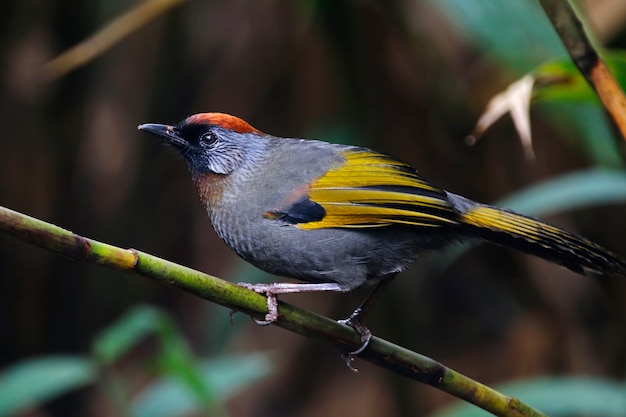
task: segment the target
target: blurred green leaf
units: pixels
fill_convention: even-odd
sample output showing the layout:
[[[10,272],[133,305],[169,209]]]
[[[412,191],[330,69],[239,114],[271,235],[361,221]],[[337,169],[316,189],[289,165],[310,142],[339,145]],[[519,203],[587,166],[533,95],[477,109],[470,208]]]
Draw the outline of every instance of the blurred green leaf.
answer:
[[[565,55],[566,51],[538,2],[525,0],[431,0],[430,3],[448,17],[449,22],[454,25],[480,47],[484,48],[486,53],[499,60],[517,71],[519,75],[528,72],[538,65],[557,56]]]
[[[573,377],[571,378],[541,378],[514,382],[494,387],[499,391],[515,397],[553,417],[566,416],[626,417],[626,387],[625,383],[608,380],[584,377]],[[476,417],[489,416],[490,414],[467,403],[458,403],[430,416],[432,417]]]
[[[93,382],[97,374],[97,368],[93,361],[81,356],[50,356],[46,357],[31,359],[19,362],[4,370],[0,376],[0,416],[11,415],[34,406],[40,405],[46,401]]]
[[[161,347],[161,351],[156,358],[165,374],[175,378],[203,404],[211,404],[215,403],[215,397],[208,386],[204,382],[201,375],[197,369],[197,362],[180,331],[169,315],[158,309],[148,306],[140,306],[133,309],[101,333],[94,342],[94,351],[98,358],[106,364],[110,364],[124,355],[146,336],[153,334],[158,340]]]
[[[549,103],[541,103],[540,110],[561,130],[571,143],[593,162],[608,168],[623,168],[624,164],[617,148],[617,142],[605,111],[601,106],[590,103],[580,102],[567,102]]]
[[[134,308],[114,323],[101,332],[95,339],[93,345],[93,350],[96,356],[106,364],[110,364],[124,355],[141,340],[148,335],[155,332],[155,330],[163,325],[163,320],[167,320],[159,310],[149,306],[139,306]]]
[[[613,132],[609,126],[609,121],[597,95],[580,73],[571,60],[567,57],[546,63],[532,73],[536,80],[533,90],[533,99],[542,102],[549,102],[558,103],[558,106],[545,106],[538,107],[551,116],[554,123],[571,138],[578,138],[578,146],[598,164],[609,167],[622,167],[623,163]],[[626,51],[605,51],[603,56],[616,79],[622,86],[626,86]]]
[[[623,171],[603,169],[589,169],[568,174],[545,181],[516,193],[496,203],[497,205],[509,208],[528,215],[539,216],[570,210],[599,205],[626,202],[626,175]]]
[[[198,362],[190,350],[187,342],[173,322],[162,320],[162,324],[159,329],[158,336],[162,346],[162,351],[159,356],[158,361],[166,375],[174,377],[186,388],[188,392],[196,396],[197,401],[201,404],[210,405],[215,403],[216,397],[210,386],[206,384],[198,367]]]
[[[220,400],[224,400],[239,390],[269,375],[272,369],[271,361],[268,354],[251,354],[249,355],[227,356],[209,360],[198,365],[198,369],[203,381]],[[186,415],[204,410],[204,407],[197,399],[180,381],[173,378],[164,378],[151,385],[140,393],[131,406],[132,414],[138,417],[160,417]]]
[[[534,95],[534,99],[540,100],[563,101],[588,101],[600,105],[599,99],[589,84],[580,73],[577,68],[569,57],[564,57],[543,64],[532,72],[535,82],[533,91]],[[623,88],[626,84],[626,52],[622,50],[609,50],[602,53],[603,57],[612,73],[618,82]]]

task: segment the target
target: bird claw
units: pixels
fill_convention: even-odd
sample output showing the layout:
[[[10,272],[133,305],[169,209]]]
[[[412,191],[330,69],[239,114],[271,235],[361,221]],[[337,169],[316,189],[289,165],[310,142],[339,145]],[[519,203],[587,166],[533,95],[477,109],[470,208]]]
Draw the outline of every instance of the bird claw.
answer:
[[[349,357],[357,356],[365,350],[373,336],[370,330],[365,326],[361,322],[361,314],[362,310],[358,307],[347,319],[339,320],[338,323],[346,325],[352,327],[360,336],[361,343],[360,347],[353,351],[348,353]],[[348,362],[347,364],[350,369],[354,369]]]
[[[349,353],[347,354],[342,354],[341,357],[344,361],[345,364],[350,371],[354,373],[359,373],[359,370],[352,365],[352,363],[355,359],[353,355]]]
[[[272,324],[275,320],[274,321],[270,320],[267,319],[267,314],[265,320],[258,319],[254,317],[251,317],[251,318],[255,323],[256,324],[260,326],[266,326]]]
[[[265,326],[269,325],[274,322],[267,319],[263,320],[250,316],[250,317],[257,325],[261,326]],[[229,315],[228,315],[230,323],[233,324],[233,318],[235,314],[239,312],[239,311],[232,309],[234,310],[230,310]]]
[[[233,325],[233,319],[235,314],[239,312],[238,311],[233,309],[232,308],[229,312],[228,317],[231,325]]]
[[[359,308],[354,311],[348,319],[338,320],[338,323],[352,327],[360,336],[361,344],[356,350],[342,354],[341,356],[349,370],[356,374],[360,371],[352,365],[356,355],[357,356],[362,353],[367,347],[373,335],[369,329],[361,323],[361,309]]]

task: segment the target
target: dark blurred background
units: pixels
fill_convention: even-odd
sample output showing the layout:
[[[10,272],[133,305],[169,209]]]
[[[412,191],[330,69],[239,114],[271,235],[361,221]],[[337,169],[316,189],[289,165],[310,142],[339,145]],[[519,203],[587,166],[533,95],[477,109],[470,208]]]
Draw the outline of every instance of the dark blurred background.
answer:
[[[561,127],[585,125],[557,105],[541,104],[531,111],[536,160],[526,160],[510,117],[504,117],[472,148],[463,143],[490,97],[534,67],[565,52],[535,1],[395,1],[192,0],[170,9],[82,67],[54,80],[41,77],[42,65],[77,44],[135,4],[129,1],[4,0],[0,6],[5,23],[0,30],[0,204],[110,244],[139,249],[230,280],[271,279],[245,265],[215,236],[181,160],[152,138],[137,132],[136,125],[146,122],[172,123],[199,111],[222,111],[240,116],[262,131],[282,136],[304,137],[369,146],[412,163],[433,183],[481,202],[494,202],[523,188],[575,170],[601,164],[588,148],[593,139]],[[358,375],[348,372],[334,348],[272,328],[259,328],[241,314],[228,329],[228,311],[171,287],[96,266],[77,263],[0,234],[0,370],[22,360],[42,355],[87,353],[96,334],[139,302],[159,306],[172,315],[196,354],[203,357],[226,352],[272,351],[276,354],[272,375],[231,397],[224,407],[232,416],[395,415],[427,415],[454,398],[357,360]],[[578,276],[554,265],[498,247],[484,245],[471,248],[459,256],[425,256],[392,285],[368,321],[375,334],[432,357],[483,383],[490,384],[542,375],[581,374],[623,379],[626,367],[626,285],[618,279]],[[550,215],[547,220],[582,234],[626,257],[624,204],[602,205]],[[626,46],[626,7],[621,0],[580,2],[597,42],[617,49]],[[111,403],[99,382],[32,410],[28,415],[110,415]],[[365,294],[319,294],[284,297],[290,302],[339,319],[348,315]],[[137,390],[150,379],[150,371],[122,365],[116,370]],[[130,363],[151,353],[150,340],[130,355]]]

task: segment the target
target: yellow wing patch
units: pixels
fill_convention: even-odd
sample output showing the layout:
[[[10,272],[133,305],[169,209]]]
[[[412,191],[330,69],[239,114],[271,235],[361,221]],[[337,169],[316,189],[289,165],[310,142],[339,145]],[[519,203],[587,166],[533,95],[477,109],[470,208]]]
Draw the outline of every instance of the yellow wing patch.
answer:
[[[382,227],[394,224],[433,227],[457,223],[458,215],[448,202],[445,192],[422,179],[412,167],[387,156],[371,151],[356,148],[342,152],[347,161],[340,166],[330,169],[325,175],[313,182],[308,194],[311,201],[324,207],[325,215],[321,220],[297,224],[301,229]]]

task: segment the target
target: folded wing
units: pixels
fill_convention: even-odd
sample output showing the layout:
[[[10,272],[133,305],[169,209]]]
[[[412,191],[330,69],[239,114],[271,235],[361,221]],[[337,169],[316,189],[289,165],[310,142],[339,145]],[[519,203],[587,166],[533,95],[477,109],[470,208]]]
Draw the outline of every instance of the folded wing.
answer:
[[[421,227],[434,227],[458,223],[459,215],[448,200],[445,191],[432,185],[422,178],[413,167],[385,155],[361,148],[352,148],[342,153],[345,158],[344,163],[327,171],[324,175],[312,183],[308,193],[279,213],[272,213],[272,217],[277,217],[292,223],[303,229],[336,228],[358,228],[381,227],[397,224],[411,225]]]

